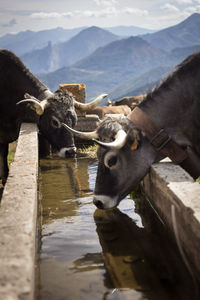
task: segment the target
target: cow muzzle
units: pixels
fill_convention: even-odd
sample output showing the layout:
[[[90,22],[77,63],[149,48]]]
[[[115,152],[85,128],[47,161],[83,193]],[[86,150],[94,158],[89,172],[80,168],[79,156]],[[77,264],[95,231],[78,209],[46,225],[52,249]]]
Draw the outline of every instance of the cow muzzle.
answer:
[[[77,150],[75,146],[70,146],[72,147],[67,147],[61,148],[59,152],[58,151],[58,155],[62,158],[68,157],[72,157],[75,156],[76,152],[76,150]]]
[[[112,197],[105,195],[94,195],[93,199],[93,203],[95,204],[97,208],[106,210],[107,209],[111,209],[116,207],[118,203],[118,197],[116,196]]]

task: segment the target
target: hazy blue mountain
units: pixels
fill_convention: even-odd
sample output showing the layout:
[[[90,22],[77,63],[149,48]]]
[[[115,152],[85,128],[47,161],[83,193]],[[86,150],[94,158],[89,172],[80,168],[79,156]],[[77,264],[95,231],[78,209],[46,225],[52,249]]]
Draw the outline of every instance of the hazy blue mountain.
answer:
[[[46,75],[42,74],[39,75],[51,89],[56,89],[60,83],[67,82],[65,83],[82,82],[86,84],[88,97],[93,97],[102,92],[110,93],[113,98],[118,98],[127,95],[133,95],[140,92],[144,93],[160,81],[166,73],[190,54],[195,51],[200,50],[200,42],[194,43],[198,38],[200,26],[197,26],[200,14],[193,14],[193,15],[177,25],[161,31],[159,33],[161,39],[160,43],[167,42],[167,35],[171,37],[170,41],[172,46],[173,41],[173,49],[166,51],[151,44],[140,37],[132,37],[116,40],[102,47],[100,47],[88,56],[72,65]],[[176,38],[179,42],[182,33],[182,42],[186,40],[185,31],[188,35],[187,46],[177,46]],[[146,37],[155,36],[157,33],[143,36]],[[191,37],[193,33],[194,38]],[[164,37],[163,41],[162,32]]]
[[[97,51],[85,59],[77,63],[72,66],[63,68],[54,72],[47,74],[39,74],[38,76],[53,90],[57,89],[60,83],[85,83],[87,88],[87,93],[89,98],[104,92],[108,93],[111,99],[117,99],[124,96],[131,96],[146,92],[151,89],[156,85],[173,70],[173,68],[189,55],[197,50],[200,50],[200,45],[191,47],[174,49],[170,52],[159,52],[153,46],[152,48],[146,43],[142,43],[141,39],[137,38],[138,44],[138,48],[134,44],[134,50],[127,47],[127,42],[129,45],[129,38],[111,43],[113,47],[110,49],[110,44],[97,50]],[[124,43],[124,50],[122,50],[123,46],[119,47],[118,43]],[[144,44],[147,48],[143,49]],[[102,57],[99,55],[102,51]],[[95,53],[97,54],[95,60]]]
[[[160,31],[155,32],[155,33],[144,35],[141,37],[153,45],[159,48],[166,50],[171,50],[175,48],[186,47],[187,47],[200,44],[200,14],[196,13],[194,13],[189,17],[182,22],[174,26],[169,27]]]
[[[117,26],[113,27],[109,27],[103,28],[107,30],[108,30],[114,34],[118,35],[119,36],[132,36],[141,35],[149,33],[152,33],[156,31],[154,30],[148,29],[135,26]]]
[[[97,79],[100,73],[97,71],[93,71],[83,70],[72,67],[63,67],[63,68],[47,74],[37,74],[38,78],[39,78],[53,91],[54,91],[59,88],[59,84],[66,83],[82,83],[86,84],[86,88],[88,97],[93,97],[97,96],[98,91],[94,91],[93,95],[90,91],[89,84],[91,81],[94,85],[95,79],[96,77]]]
[[[36,50],[26,54],[21,57],[23,61],[34,73],[43,72],[50,72],[63,67],[68,66],[73,64],[79,60],[89,55],[99,47],[107,44],[119,38],[115,35],[106,30],[102,29],[98,27],[93,26],[83,30],[66,42],[61,43],[54,45],[50,42],[44,49]]]
[[[98,49],[90,55],[84,59],[67,68],[53,72],[47,75],[43,74],[38,76],[52,89],[54,89],[62,82],[75,82],[73,77],[69,76],[76,70],[76,82],[84,82],[87,86],[88,95],[92,97],[99,93],[107,92],[113,89],[123,82],[136,75],[142,74],[150,69],[157,67],[166,63],[166,53],[163,51],[152,46],[145,41],[138,37],[130,37],[130,38],[118,40]]]
[[[50,42],[47,43],[49,44],[45,47],[41,49],[34,50],[25,54],[20,57],[24,63],[31,71],[31,72],[36,73],[42,72],[47,73],[45,72],[51,71],[51,65],[54,64],[54,60],[56,59],[56,55],[54,55],[53,49],[54,47],[52,43]]]
[[[142,73],[142,72],[155,64],[158,65],[163,64],[165,59],[165,51],[156,48],[145,41],[139,37],[131,37],[115,41],[103,47],[99,48],[89,56],[75,64],[76,67],[91,70],[97,70],[99,71],[116,73],[116,77],[118,77],[117,72],[122,72],[126,77],[129,76],[127,73]]]
[[[73,36],[75,35],[82,30],[83,30],[83,27],[79,28],[69,29],[64,29],[59,27],[57,28],[48,30],[44,30],[36,32],[28,30],[26,31],[20,32],[17,34],[7,34],[1,37],[0,38],[0,48],[4,48],[13,51],[16,55],[20,56],[28,52],[30,52],[36,49],[40,49],[48,45],[49,41],[53,42],[51,43],[56,43],[65,41],[69,39]]]
[[[187,57],[189,55],[193,53],[193,52],[200,51],[200,44],[195,46],[183,48],[178,48],[174,49],[167,54],[167,60],[169,64],[168,66],[163,65],[156,68],[151,69],[148,71],[138,76],[136,75],[124,82],[115,89],[109,92],[109,97],[112,99],[117,99],[126,96],[133,96],[138,94],[136,93],[145,93],[156,85],[172,71],[174,67]]]
[[[172,62],[176,63],[180,62],[189,55],[197,51],[200,51],[200,43],[199,45],[189,46],[191,47],[180,48],[176,48],[174,49],[169,52],[169,57]]]
[[[154,68],[138,76],[138,75],[132,77],[118,86],[113,91],[109,92],[109,98],[114,100],[125,96],[134,96],[133,91],[139,89],[144,88],[144,82],[145,84],[145,89],[147,90],[143,90],[142,93],[144,93],[148,90],[152,88],[155,83],[161,80],[171,71],[172,67],[167,66],[169,67],[159,66],[161,67]]]

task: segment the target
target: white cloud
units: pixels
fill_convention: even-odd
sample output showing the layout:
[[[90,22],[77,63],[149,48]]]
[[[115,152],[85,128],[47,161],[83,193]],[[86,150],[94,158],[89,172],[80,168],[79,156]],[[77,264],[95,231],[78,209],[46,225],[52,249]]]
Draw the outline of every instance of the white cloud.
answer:
[[[179,10],[176,6],[169,3],[167,3],[160,8],[164,9],[168,9],[166,10],[173,12],[178,12]]]
[[[193,0],[175,0],[173,1],[179,4],[192,4],[193,2]]]
[[[131,15],[132,14],[140,16],[144,16],[148,15],[148,11],[147,10],[143,10],[136,8],[128,7],[122,8],[124,9],[117,8],[114,6],[107,6],[103,8],[98,10],[78,10],[66,12],[59,13],[57,12],[42,12],[32,13],[31,16],[32,19],[56,19],[76,17],[83,18],[81,17],[88,18],[92,18],[112,17],[121,16],[119,15],[127,14]],[[111,0],[114,1],[116,0]]]
[[[74,12],[74,15],[78,17],[97,17],[95,18],[102,17],[114,16],[118,15],[118,12],[116,8],[114,7],[107,7],[101,10],[92,10],[94,11],[90,10],[80,11],[78,10]]]
[[[94,0],[95,3],[100,6],[111,6],[116,4],[119,2],[116,0]]]
[[[143,10],[136,8],[132,8],[128,7],[126,8],[125,8],[121,11],[124,13],[131,14],[135,14],[140,16],[144,16],[149,14],[147,10]]]
[[[51,18],[56,19],[64,17],[72,17],[73,15],[73,13],[71,12],[64,13],[50,12],[51,13],[43,12],[40,12],[36,13],[32,13],[30,17],[34,19],[44,19]]]
[[[198,6],[194,6],[186,7],[188,8],[184,9],[183,14],[188,15],[189,15],[196,12],[200,12],[200,5],[196,5]]]

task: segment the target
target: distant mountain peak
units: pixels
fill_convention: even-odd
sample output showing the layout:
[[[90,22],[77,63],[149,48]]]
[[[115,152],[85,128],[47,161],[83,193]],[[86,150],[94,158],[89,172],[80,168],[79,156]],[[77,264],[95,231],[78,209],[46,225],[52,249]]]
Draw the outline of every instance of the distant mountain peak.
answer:
[[[77,34],[67,41],[56,44],[54,44],[50,41],[47,46],[42,49],[36,51],[22,56],[24,62],[32,71],[36,73],[43,72],[51,72],[55,70],[72,64],[80,60],[89,55],[99,47],[102,47],[119,38],[110,32],[95,26],[93,26],[82,30]]]
[[[161,30],[151,34],[143,35],[142,38],[149,42],[151,44],[157,47],[168,51],[179,47],[186,47],[200,44],[200,15],[199,13],[195,13],[193,14],[183,21],[175,25]]]
[[[80,33],[75,36],[72,38],[76,38],[82,36],[87,36],[91,38],[92,34],[95,39],[97,33],[98,34],[99,34],[112,37],[116,39],[118,38],[118,36],[114,34],[109,31],[96,26],[90,26],[92,27],[88,27],[79,32]]]
[[[200,17],[200,13],[194,13],[188,17],[185,21],[192,19],[194,20],[195,19],[199,19]]]

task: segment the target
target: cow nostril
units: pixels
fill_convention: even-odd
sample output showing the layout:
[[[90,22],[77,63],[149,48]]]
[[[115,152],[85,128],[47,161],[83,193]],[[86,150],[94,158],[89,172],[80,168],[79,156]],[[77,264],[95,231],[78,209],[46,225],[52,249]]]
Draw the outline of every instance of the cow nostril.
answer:
[[[75,156],[76,152],[76,147],[72,146],[73,147],[64,148],[60,149],[59,153],[58,154],[59,156],[63,158],[73,156]]]
[[[94,199],[93,202],[96,206],[96,207],[100,209],[104,209],[104,207],[103,203],[99,200]]]

